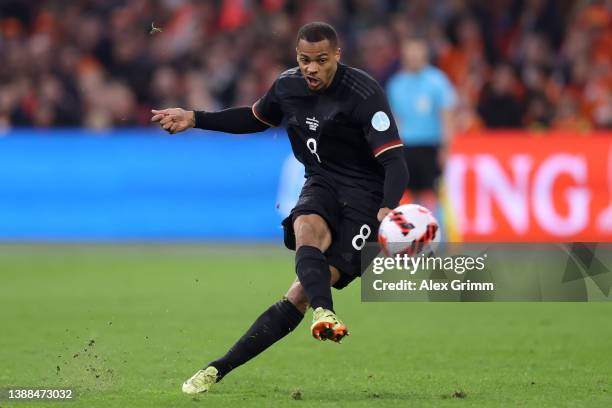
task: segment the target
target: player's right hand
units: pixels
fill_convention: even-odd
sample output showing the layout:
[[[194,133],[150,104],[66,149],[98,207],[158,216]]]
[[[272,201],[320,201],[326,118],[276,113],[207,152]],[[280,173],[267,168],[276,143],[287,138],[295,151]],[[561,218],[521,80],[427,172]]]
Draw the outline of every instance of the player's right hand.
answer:
[[[194,111],[189,111],[179,108],[168,108],[170,109],[156,110],[151,111],[153,115],[151,119],[152,122],[158,122],[162,128],[172,134],[180,132],[195,126],[195,118]]]

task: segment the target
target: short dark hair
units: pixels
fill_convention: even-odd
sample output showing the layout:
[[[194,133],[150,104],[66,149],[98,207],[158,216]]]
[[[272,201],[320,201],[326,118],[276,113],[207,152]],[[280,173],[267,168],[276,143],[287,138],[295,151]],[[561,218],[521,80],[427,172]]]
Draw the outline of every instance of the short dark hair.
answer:
[[[309,42],[317,42],[321,41],[328,40],[331,46],[335,49],[338,45],[338,36],[336,30],[329,24],[322,22],[313,22],[302,26],[298,32],[296,43],[302,39]]]

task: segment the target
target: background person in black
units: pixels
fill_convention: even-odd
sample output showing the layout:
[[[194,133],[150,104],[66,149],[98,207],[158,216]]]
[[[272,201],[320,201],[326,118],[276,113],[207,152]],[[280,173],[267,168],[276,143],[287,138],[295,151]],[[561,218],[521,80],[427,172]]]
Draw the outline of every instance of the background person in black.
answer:
[[[335,315],[330,287],[343,288],[361,274],[360,252],[367,241],[375,241],[378,224],[387,213],[398,204],[408,177],[397,129],[383,91],[376,81],[360,70],[339,64],[340,53],[336,31],[326,23],[309,23],[298,32],[296,52],[299,65],[282,73],[267,93],[251,107],[233,108],[218,112],[188,111],[178,108],[152,111],[154,120],[172,134],[193,127],[235,133],[261,132],[271,126],[286,127],[295,157],[305,165],[307,179],[296,206],[283,222],[286,247],[296,250],[296,279],[283,299],[272,306],[261,315],[238,342],[221,358],[210,363],[183,384],[183,391],[187,393],[203,392],[233,369],[254,357],[297,327],[309,305],[314,309],[311,330],[314,338],[339,342],[348,332],[345,325]]]

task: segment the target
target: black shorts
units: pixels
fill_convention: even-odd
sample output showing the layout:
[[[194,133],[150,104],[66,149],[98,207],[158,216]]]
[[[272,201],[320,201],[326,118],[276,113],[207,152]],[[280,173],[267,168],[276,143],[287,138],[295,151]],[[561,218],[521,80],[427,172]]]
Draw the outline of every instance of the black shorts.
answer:
[[[321,176],[310,176],[303,187],[298,201],[288,217],[283,220],[285,246],[289,249],[295,250],[295,235],[293,223],[298,216],[308,214],[318,214],[325,220],[332,233],[332,242],[325,255],[330,265],[338,269],[341,273],[341,278],[332,286],[338,289],[342,289],[362,274],[361,251],[366,242],[376,242],[379,223],[377,219],[378,208],[365,208],[359,207],[350,202],[342,203],[337,199],[337,192]]]
[[[441,173],[441,168],[438,159],[439,146],[406,146],[404,150],[409,176],[408,189],[413,191],[434,190],[437,186],[437,181]]]

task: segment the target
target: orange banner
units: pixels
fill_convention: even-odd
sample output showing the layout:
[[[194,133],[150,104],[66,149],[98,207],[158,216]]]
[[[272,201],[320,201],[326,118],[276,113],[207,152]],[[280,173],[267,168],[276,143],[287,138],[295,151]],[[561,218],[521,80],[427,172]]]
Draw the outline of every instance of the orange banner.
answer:
[[[612,241],[612,133],[598,133],[584,136],[559,133],[539,134],[535,136],[525,132],[493,132],[472,136],[459,136],[455,138],[445,172],[445,187],[453,224],[462,241],[509,241]]]

